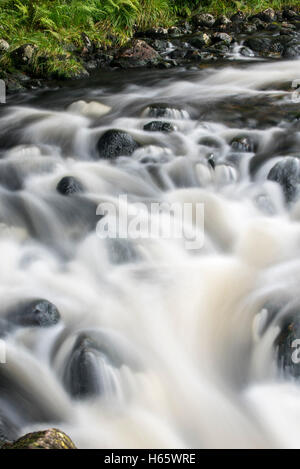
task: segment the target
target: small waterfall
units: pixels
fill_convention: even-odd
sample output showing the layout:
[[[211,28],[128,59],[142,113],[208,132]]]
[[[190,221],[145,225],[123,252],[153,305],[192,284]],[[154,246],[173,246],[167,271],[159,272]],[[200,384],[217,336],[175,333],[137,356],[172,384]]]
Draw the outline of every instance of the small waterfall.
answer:
[[[232,448],[299,447],[299,383],[280,372],[274,346],[283,326],[283,321],[298,306],[300,274],[300,216],[299,181],[295,175],[293,198],[287,201],[282,185],[287,184],[285,167],[270,171],[275,165],[300,156],[299,103],[295,102],[293,81],[300,78],[300,60],[290,61],[239,63],[193,70],[118,73],[108,72],[88,87],[43,92],[12,99],[0,112],[0,291],[1,295],[0,334],[6,344],[7,364],[0,364],[0,431],[14,436],[55,424],[68,433],[80,448]],[[185,238],[147,236],[148,223],[166,229],[168,221],[166,211],[151,213],[151,204],[172,204],[192,206],[185,228],[186,238],[202,229],[195,215],[197,204],[204,206],[204,245],[188,250]],[[132,227],[129,238],[105,239],[95,230],[102,216],[96,211],[100,203],[114,207],[118,216],[139,216],[142,236],[135,236],[139,226]],[[45,299],[57,308],[61,320],[52,327],[40,328],[36,323],[11,325],[11,311],[32,300]],[[131,156],[120,155],[111,159],[99,158],[99,141],[112,129],[120,129],[128,142],[136,145]],[[232,58],[241,58],[243,43],[232,47]],[[151,121],[158,127],[157,133],[144,128]],[[174,216],[174,227],[180,227],[180,220]]]

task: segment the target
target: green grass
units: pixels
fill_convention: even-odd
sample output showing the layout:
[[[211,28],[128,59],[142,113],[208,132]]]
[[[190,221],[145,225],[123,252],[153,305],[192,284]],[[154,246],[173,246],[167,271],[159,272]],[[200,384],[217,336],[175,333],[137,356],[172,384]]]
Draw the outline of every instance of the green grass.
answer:
[[[11,45],[10,52],[24,43],[31,43],[38,46],[38,51],[33,66],[34,72],[38,75],[70,76],[80,70],[81,66],[78,60],[74,58],[69,51],[71,45],[79,48],[83,47],[82,32],[86,33],[90,39],[105,47],[109,47],[112,42],[122,44],[131,37],[135,28],[145,29],[155,26],[171,26],[181,17],[189,17],[194,14],[204,11],[219,14],[231,14],[239,9],[250,13],[269,7],[280,9],[285,6],[299,6],[299,0],[271,0],[267,1],[251,0],[242,0],[238,1],[230,0],[0,0],[0,38],[6,39]],[[2,67],[7,68],[14,67],[9,54],[1,58]]]
[[[299,0],[295,1],[285,0],[221,0],[205,0],[196,3],[203,5],[197,8],[201,10],[209,9],[213,13],[230,15],[239,10],[243,11],[250,14],[258,12],[271,7],[276,10],[281,10],[286,7],[299,7]]]
[[[239,10],[243,11],[250,14],[258,12],[271,7],[276,10],[281,10],[285,7],[299,7],[299,0],[226,0],[177,0],[173,2],[173,10],[175,14],[188,17],[193,14],[205,12],[216,14],[225,14],[229,16]]]

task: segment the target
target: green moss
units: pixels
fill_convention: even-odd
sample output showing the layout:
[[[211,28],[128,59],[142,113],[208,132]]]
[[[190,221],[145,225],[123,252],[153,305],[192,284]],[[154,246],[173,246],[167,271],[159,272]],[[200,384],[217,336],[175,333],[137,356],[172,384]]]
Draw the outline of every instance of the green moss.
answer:
[[[16,441],[12,443],[7,443],[3,445],[2,449],[76,449],[75,445],[69,437],[64,433],[59,430],[55,429],[49,429],[49,430],[32,433],[27,434]]]

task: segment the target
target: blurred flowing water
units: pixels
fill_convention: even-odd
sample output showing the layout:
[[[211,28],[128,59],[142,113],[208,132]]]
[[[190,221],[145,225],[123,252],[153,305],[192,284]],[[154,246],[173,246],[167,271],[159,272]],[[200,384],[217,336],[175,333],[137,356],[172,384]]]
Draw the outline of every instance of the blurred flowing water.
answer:
[[[105,72],[90,81],[11,97],[6,107],[1,105],[0,126],[0,273],[1,317],[5,316],[11,306],[24,299],[44,298],[55,304],[61,313],[62,321],[52,328],[19,328],[6,336],[7,363],[0,365],[0,416],[14,426],[18,434],[55,425],[68,433],[80,448],[225,448],[300,447],[300,388],[296,381],[280,376],[273,344],[280,330],[278,313],[269,318],[264,307],[270,300],[276,305],[286,301],[298,301],[300,276],[300,199],[287,206],[280,186],[266,178],[270,168],[284,156],[300,156],[300,104],[293,101],[292,81],[300,78],[300,60],[218,65],[200,70]],[[187,250],[182,239],[103,240],[96,235],[96,206],[108,200],[116,203],[120,194],[128,194],[128,206],[136,202],[154,202],[205,203],[205,246],[200,250]],[[98,159],[96,145],[103,132],[112,128],[127,130],[142,145],[132,156],[110,161]],[[173,133],[145,132],[142,127],[155,118],[149,116],[149,105],[164,102],[169,110],[164,118],[177,128]],[[97,101],[112,108],[105,116],[66,109],[77,100]],[[83,193],[67,197],[57,193],[56,186],[63,176],[75,176],[85,189]],[[246,152],[231,144],[232,140],[246,136],[254,145]],[[87,344],[80,367],[74,366],[77,342]],[[91,395],[77,397],[79,379],[93,387]]]

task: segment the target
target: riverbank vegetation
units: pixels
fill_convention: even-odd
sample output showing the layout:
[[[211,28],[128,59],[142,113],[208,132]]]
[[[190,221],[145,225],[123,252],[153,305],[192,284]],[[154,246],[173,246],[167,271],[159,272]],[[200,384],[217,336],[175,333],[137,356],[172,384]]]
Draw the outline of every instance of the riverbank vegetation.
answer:
[[[7,41],[9,45],[9,51],[4,51],[1,58],[2,68],[7,69],[13,66],[11,55],[14,49],[26,43],[36,45],[38,52],[35,56],[35,62],[34,67],[37,73],[42,73],[45,66],[48,74],[52,72],[62,76],[69,76],[78,71],[79,66],[78,61],[73,58],[72,52],[75,47],[84,47],[83,32],[92,41],[100,47],[118,46],[127,41],[136,31],[158,26],[169,27],[181,20],[202,12],[229,15],[239,10],[249,13],[253,13],[268,7],[279,9],[289,6],[294,7],[299,5],[299,0],[271,0],[267,1],[251,0],[105,0],[1,0],[0,15],[0,39]]]

